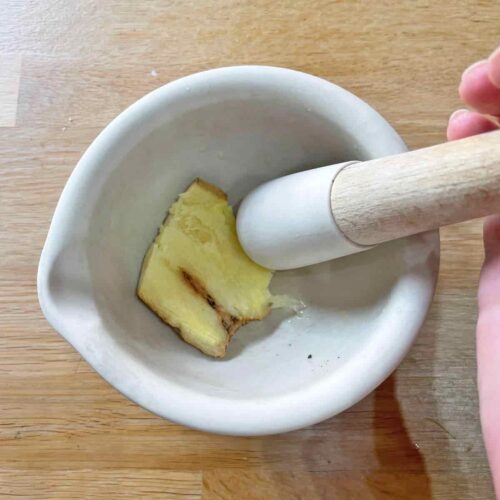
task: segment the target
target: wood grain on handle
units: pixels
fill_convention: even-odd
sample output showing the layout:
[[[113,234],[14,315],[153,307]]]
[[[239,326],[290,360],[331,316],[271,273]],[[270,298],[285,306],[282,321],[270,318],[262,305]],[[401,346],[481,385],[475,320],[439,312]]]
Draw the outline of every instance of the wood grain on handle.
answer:
[[[363,245],[372,245],[437,228],[443,226],[483,216],[500,211],[500,130],[477,136],[410,152],[351,165],[340,171],[333,184],[331,204],[334,217],[340,229],[351,241]]]

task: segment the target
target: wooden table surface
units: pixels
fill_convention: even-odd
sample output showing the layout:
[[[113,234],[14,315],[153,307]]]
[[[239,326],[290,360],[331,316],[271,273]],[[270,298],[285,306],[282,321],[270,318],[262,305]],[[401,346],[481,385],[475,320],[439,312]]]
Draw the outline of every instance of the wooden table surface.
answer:
[[[238,438],[210,435],[169,423],[136,406],[103,381],[45,321],[38,306],[35,281],[38,259],[59,194],[83,150],[115,115],[142,95],[166,82],[200,70],[233,64],[265,64],[294,68],[329,79],[353,91],[385,115],[413,149],[444,141],[447,116],[459,103],[456,89],[463,68],[486,55],[499,43],[499,1],[375,1],[353,2],[273,0],[110,1],[92,0],[2,0],[0,16],[0,495],[38,498],[73,498],[126,497],[256,499],[408,498],[485,499],[493,496],[479,425],[475,373],[474,328],[476,316],[476,287],[482,256],[480,220],[442,230],[442,262],[437,293],[429,317],[414,347],[398,370],[370,396],[342,415],[301,431],[265,438]]]

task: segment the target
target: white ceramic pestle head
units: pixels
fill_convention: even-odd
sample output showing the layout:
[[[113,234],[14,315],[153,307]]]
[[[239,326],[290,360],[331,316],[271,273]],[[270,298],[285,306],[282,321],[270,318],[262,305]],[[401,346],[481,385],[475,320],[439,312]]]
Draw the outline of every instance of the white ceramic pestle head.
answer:
[[[331,189],[335,177],[342,168],[354,162],[347,162],[296,173],[264,183],[247,195],[241,204],[237,216],[237,231],[240,243],[247,254],[252,260],[269,269],[283,270],[303,267],[359,252],[372,247],[358,245],[348,240],[336,225],[331,208]]]
[[[439,227],[496,213],[500,210],[500,169],[498,159],[500,155],[500,131],[495,131],[422,149],[358,163],[354,168],[343,169],[352,162],[315,169],[280,178],[262,185],[248,195],[241,205],[237,221],[238,236],[243,247],[249,256],[261,265],[273,269],[288,269],[306,266],[365,250],[377,244],[435,229]]]

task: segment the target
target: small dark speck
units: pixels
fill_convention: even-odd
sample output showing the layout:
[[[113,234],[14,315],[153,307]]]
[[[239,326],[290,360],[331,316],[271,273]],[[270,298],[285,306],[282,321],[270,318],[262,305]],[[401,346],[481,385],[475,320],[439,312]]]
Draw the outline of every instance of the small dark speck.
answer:
[[[287,345],[290,347],[293,345],[291,343]]]
[[[337,356],[337,359],[340,359],[340,356]]]
[[[309,354],[308,357],[308,359],[311,359],[312,358],[312,354]]]

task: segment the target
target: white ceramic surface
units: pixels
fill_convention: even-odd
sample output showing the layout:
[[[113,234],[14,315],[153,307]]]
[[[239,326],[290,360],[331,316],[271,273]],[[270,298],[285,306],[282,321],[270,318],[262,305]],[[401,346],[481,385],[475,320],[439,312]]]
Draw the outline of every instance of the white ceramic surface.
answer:
[[[439,244],[438,233],[413,236],[354,256],[298,270],[277,273],[272,284],[273,291],[301,298],[308,306],[300,318],[275,310],[266,320],[247,325],[236,334],[223,361],[208,358],[183,342],[136,298],[135,291],[142,258],[173,200],[198,175],[226,190],[235,206],[249,191],[265,181],[300,170],[356,159],[369,159],[406,150],[399,136],[373,109],[348,92],[324,80],[291,70],[266,67],[233,67],[196,74],[161,87],[132,105],[105,128],[80,160],[61,195],[41,257],[38,276],[39,299],[46,318],[110,384],[140,405],[170,420],[212,432],[247,435],[277,433],[313,424],[341,412],[368,394],[396,368],[415,339],[430,304],[437,275]]]
[[[356,162],[349,161],[340,164],[318,167],[271,180],[257,187],[242,200],[237,215],[237,231],[239,240],[247,255],[262,266],[275,270],[286,270],[304,267],[368,250],[374,246],[361,246],[347,239],[335,222],[331,207],[331,195],[333,183],[338,173],[345,167]]]

